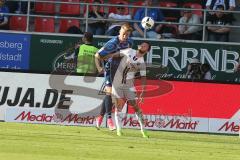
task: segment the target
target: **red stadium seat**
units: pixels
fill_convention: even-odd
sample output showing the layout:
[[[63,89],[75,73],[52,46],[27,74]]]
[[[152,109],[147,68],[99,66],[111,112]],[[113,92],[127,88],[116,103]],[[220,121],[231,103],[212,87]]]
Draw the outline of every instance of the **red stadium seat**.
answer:
[[[25,31],[26,31],[27,25],[27,17],[23,16],[12,16],[11,15],[9,24],[10,30]]]
[[[80,4],[71,4],[61,3],[60,6],[60,14],[63,15],[73,15],[77,16],[80,15]],[[63,0],[60,2],[65,2],[74,3],[72,2],[78,3],[81,1],[79,0]]]
[[[35,2],[35,11],[36,13],[45,14],[55,14],[55,3],[40,2]],[[49,0],[52,1],[56,1],[54,0]]]
[[[176,8],[178,6],[177,3],[173,2],[164,1],[160,2],[160,6],[163,7]]]
[[[35,23],[35,31],[38,32],[55,32],[54,18],[50,18],[36,17],[35,20],[34,25]]]
[[[75,26],[79,28],[80,28],[80,25],[79,20],[75,19],[61,19],[60,21],[59,28],[59,32],[62,33],[66,33],[69,28],[70,27]]]
[[[186,3],[182,6],[185,7],[189,7],[193,9],[203,9],[202,5],[198,3]],[[195,10],[191,13],[193,13],[197,15],[201,18],[202,18],[203,14],[201,10]]]
[[[168,21],[177,21],[180,16],[180,12],[176,10],[161,9],[163,13],[164,17],[165,15],[165,20]],[[162,1],[164,2],[161,2],[159,3],[160,7],[175,8],[179,7],[178,6],[178,4],[174,2]]]
[[[125,5],[129,5],[129,2],[122,0],[116,0],[114,1],[110,1],[110,4],[117,4],[121,3]],[[109,13],[116,13],[116,11],[118,7],[111,7],[113,6],[109,7]],[[124,7],[125,9],[124,15],[125,13],[125,15],[129,14],[129,8],[128,7]]]

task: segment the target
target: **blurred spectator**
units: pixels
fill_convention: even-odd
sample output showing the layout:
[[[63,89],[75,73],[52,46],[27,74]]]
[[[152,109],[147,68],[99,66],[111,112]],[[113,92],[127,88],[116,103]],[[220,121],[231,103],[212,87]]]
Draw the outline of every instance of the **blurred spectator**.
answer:
[[[89,20],[88,23],[89,24],[88,27],[88,32],[89,32],[95,35],[104,35],[105,33],[106,26],[106,22],[104,20],[96,20],[98,19],[105,19],[107,18],[107,14],[106,14],[102,11],[101,10],[101,6],[97,5],[94,5],[95,4],[100,4],[102,3],[101,0],[94,0],[93,4],[91,7],[90,12],[89,10],[88,18],[92,18],[97,19],[95,20]],[[86,14],[85,12],[85,16],[86,18]]]
[[[160,9],[156,8],[148,8],[147,11],[147,16],[152,17],[155,22],[159,22],[164,21],[164,17]],[[149,38],[159,38],[162,36],[156,32],[160,32],[162,25],[163,24],[155,24],[155,25],[152,29],[148,30],[146,30],[146,37]],[[140,23],[134,23],[134,29],[135,29],[132,34],[133,34],[134,37],[144,37],[144,30]],[[137,10],[135,16],[134,15],[134,20],[136,20],[141,21],[145,16],[145,12],[146,8],[145,7]],[[152,0],[145,0],[145,6],[153,7],[153,5]]]
[[[194,58],[195,59],[191,59],[190,64],[188,66],[186,76],[188,79],[195,80],[200,80],[201,78],[201,74],[202,76],[201,71],[201,67],[200,69],[201,65],[201,62],[200,64],[199,60]]]
[[[211,80],[211,74],[210,69],[210,65],[206,63],[205,63],[203,64],[202,64],[200,68],[201,70],[201,79],[206,80]]]
[[[6,5],[8,6],[10,14],[11,13],[21,13],[25,14],[27,13],[28,3],[29,2],[25,2],[11,1],[6,1]]]
[[[115,21],[115,22],[113,21],[106,32],[106,35],[113,36],[117,36],[119,34],[119,30],[120,30],[122,24],[127,23],[123,20],[132,20],[130,19],[132,18],[130,14],[125,14],[126,7],[123,7],[119,6],[118,8],[117,6],[116,13],[110,13],[108,17],[108,19],[118,20],[122,20],[123,21]],[[121,2],[117,4],[122,5],[125,4]]]
[[[209,15],[207,19],[207,24],[217,25],[224,25],[222,26],[209,26],[207,27],[208,31],[208,41],[217,41],[228,42],[229,40],[229,34],[231,30],[228,26],[232,24],[233,21],[232,16],[228,15],[230,14],[225,14],[222,12],[220,11],[224,11],[224,6],[222,5],[220,5],[216,7],[216,10],[213,15]]]
[[[194,14],[193,14],[191,10],[186,10],[184,11],[183,12],[183,16],[180,18],[179,23],[187,23],[185,24],[179,25],[178,28],[179,37],[180,39],[197,40],[201,40],[201,39],[202,31],[201,33],[202,28],[201,26],[197,26],[193,24],[201,24],[200,17],[198,15]]]
[[[4,14],[8,14],[9,13],[9,9],[8,8],[5,4],[5,0],[0,0],[0,29],[3,30],[8,30],[9,28],[8,23],[9,17],[8,15],[4,15]]]
[[[206,9],[212,10],[216,10],[217,6],[222,5],[224,6],[224,10],[234,11],[233,10],[235,9],[236,5],[236,4],[235,0],[207,0],[206,5]],[[210,12],[210,14],[215,14],[212,12]]]
[[[73,34],[83,34],[83,32],[76,26],[72,26],[68,28],[66,33]]]
[[[9,8],[9,12],[11,13],[15,13],[15,12],[18,8],[18,2],[14,1],[6,1],[5,3],[8,8]]]
[[[160,34],[161,34],[162,38],[167,39],[176,38],[178,34],[178,29],[177,25],[173,24],[163,24],[160,31],[156,32]]]

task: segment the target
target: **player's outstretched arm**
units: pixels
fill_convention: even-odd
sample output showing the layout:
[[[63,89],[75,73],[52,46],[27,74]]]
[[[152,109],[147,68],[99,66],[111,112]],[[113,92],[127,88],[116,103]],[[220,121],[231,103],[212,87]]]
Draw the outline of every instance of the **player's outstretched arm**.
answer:
[[[95,64],[97,69],[99,73],[103,72],[103,67],[101,65],[102,60],[98,52],[95,54]]]
[[[107,54],[103,55],[105,54],[101,55],[100,55],[98,51],[95,55],[95,60],[98,59],[98,61],[102,62],[100,61],[105,60],[106,60],[110,58],[119,57],[120,56],[120,52],[118,51],[114,52],[111,52]],[[95,62],[96,64],[96,61]]]

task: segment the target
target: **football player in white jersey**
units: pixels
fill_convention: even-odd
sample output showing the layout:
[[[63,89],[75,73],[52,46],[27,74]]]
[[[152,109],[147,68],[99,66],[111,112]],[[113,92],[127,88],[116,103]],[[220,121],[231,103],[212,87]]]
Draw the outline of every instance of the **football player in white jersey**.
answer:
[[[146,82],[146,66],[144,60],[144,55],[148,53],[151,48],[151,46],[149,42],[142,42],[137,51],[131,48],[120,50],[120,52],[119,53],[114,55],[114,57],[119,56],[123,57],[115,74],[115,76],[112,85],[112,95],[113,101],[115,104],[116,109],[115,110],[115,119],[117,130],[117,135],[121,137],[122,133],[121,128],[119,122],[119,113],[122,109],[123,105],[127,102],[134,108],[136,116],[139,122],[141,130],[141,132],[144,138],[148,138],[148,136],[145,130],[144,129],[144,125],[142,112],[139,106],[138,105],[137,100],[140,100],[140,102],[143,102],[145,86]],[[142,85],[142,91],[139,97],[137,99],[136,91],[134,85],[134,80],[136,72],[140,72],[141,79]]]

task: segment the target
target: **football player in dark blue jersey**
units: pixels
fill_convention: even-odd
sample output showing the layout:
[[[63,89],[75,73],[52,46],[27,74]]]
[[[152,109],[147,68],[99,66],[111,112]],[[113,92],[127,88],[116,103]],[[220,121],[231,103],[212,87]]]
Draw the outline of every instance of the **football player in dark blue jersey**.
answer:
[[[111,114],[112,108],[112,100],[111,96],[112,88],[112,82],[116,71],[121,60],[121,58],[111,58],[111,55],[117,53],[122,49],[131,48],[133,45],[133,39],[129,38],[133,30],[133,28],[127,23],[126,23],[122,25],[118,36],[114,37],[107,42],[95,55],[95,60],[96,66],[99,72],[104,72],[105,82],[104,87],[104,91],[106,95],[103,101],[102,109],[100,114],[96,119],[96,125],[99,130],[103,118],[106,112],[107,115],[107,123],[110,130],[115,130],[115,126],[112,120]],[[106,61],[104,67],[101,67],[101,62],[102,60]]]

